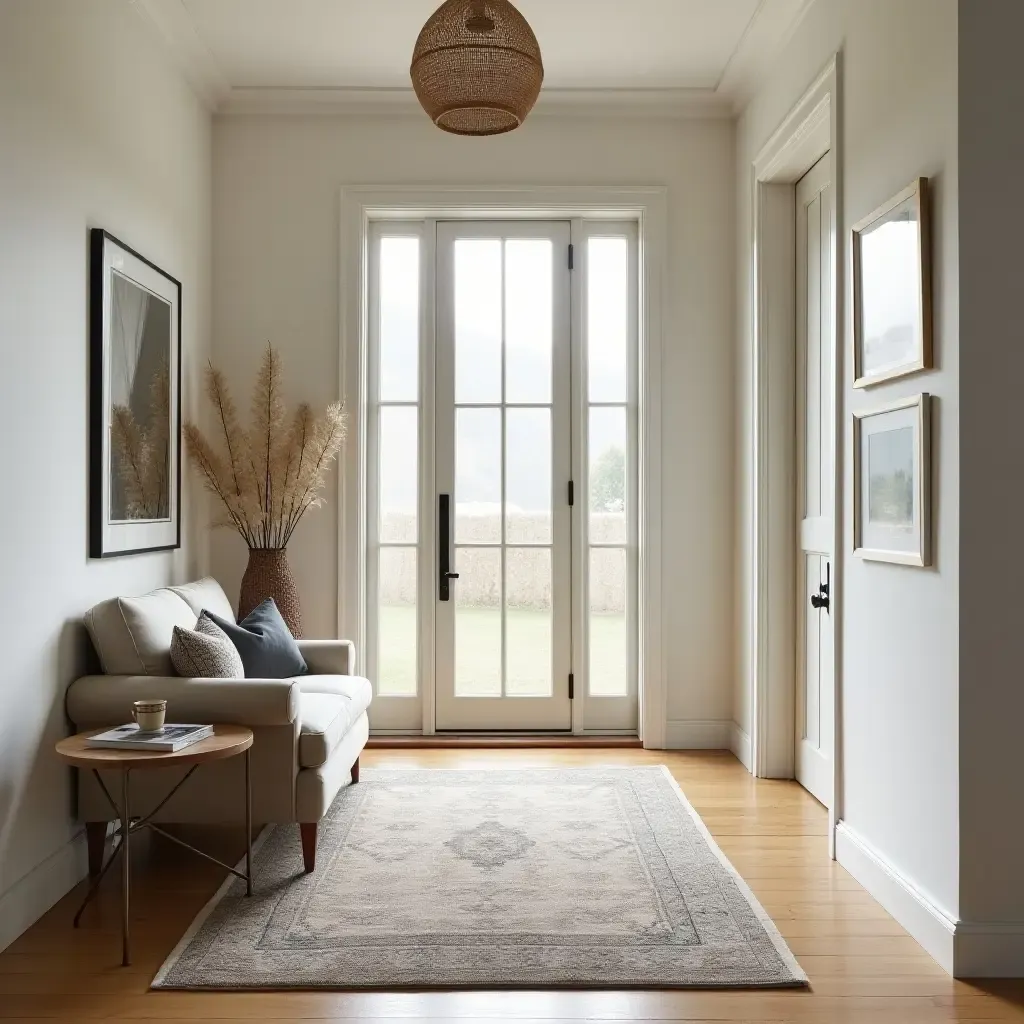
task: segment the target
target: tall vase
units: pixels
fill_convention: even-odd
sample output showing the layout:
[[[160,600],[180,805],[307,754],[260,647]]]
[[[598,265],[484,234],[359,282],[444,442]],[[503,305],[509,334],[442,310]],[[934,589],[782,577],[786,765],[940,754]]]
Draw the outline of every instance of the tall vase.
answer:
[[[285,622],[295,638],[302,638],[301,610],[296,583],[288,561],[286,549],[262,549],[250,548],[248,563],[241,584],[239,600],[239,619],[242,619],[267,598],[273,598]]]

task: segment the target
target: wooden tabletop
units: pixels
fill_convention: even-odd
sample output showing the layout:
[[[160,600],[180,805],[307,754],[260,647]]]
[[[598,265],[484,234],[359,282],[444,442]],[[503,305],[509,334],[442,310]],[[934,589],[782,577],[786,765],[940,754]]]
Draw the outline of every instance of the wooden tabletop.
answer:
[[[108,729],[99,729],[77,734],[56,743],[56,753],[70,764],[81,768],[112,769],[156,768],[186,765],[227,758],[242,753],[253,744],[253,734],[250,728],[237,725],[218,724],[213,726],[214,735],[175,752],[166,752],[87,747],[86,739]]]

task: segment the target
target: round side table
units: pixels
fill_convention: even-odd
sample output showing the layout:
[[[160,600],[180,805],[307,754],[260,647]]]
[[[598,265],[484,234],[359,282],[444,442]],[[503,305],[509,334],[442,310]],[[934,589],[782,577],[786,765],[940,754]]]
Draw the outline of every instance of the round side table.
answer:
[[[83,912],[94,897],[104,876],[116,858],[121,855],[122,966],[130,965],[129,913],[130,909],[130,837],[140,829],[149,828],[175,843],[213,862],[247,882],[247,896],[252,894],[251,796],[250,748],[253,742],[252,729],[234,725],[214,725],[214,735],[175,752],[160,752],[87,747],[86,739],[106,729],[99,729],[65,738],[56,744],[56,752],[63,760],[80,769],[92,771],[118,822],[115,845],[97,876],[93,879],[88,892],[74,919],[74,927],[78,926]],[[166,831],[151,821],[202,763],[228,758],[245,753],[245,789],[246,869],[244,874]],[[186,767],[190,769],[156,807],[143,816],[133,816],[130,799],[130,779],[132,771]],[[121,772],[121,807],[117,805],[99,774],[100,770]]]

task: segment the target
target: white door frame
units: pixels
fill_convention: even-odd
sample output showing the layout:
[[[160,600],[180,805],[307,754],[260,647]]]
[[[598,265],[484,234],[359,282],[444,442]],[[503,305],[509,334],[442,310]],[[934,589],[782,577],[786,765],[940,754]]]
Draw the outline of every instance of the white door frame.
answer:
[[[455,218],[505,220],[516,218],[634,220],[638,223],[640,264],[639,410],[638,590],[639,594],[639,731],[645,747],[658,749],[666,746],[667,698],[663,636],[661,458],[662,336],[668,301],[667,190],[663,187],[613,187],[533,186],[490,188],[430,186],[346,186],[341,189],[339,270],[340,388],[349,416],[349,431],[339,471],[339,546],[338,635],[355,640],[357,667],[365,666],[367,612],[365,602],[367,531],[366,513],[367,473],[366,440],[368,344],[368,258],[371,221]],[[423,735],[434,733],[434,693],[421,695]],[[583,694],[573,702],[573,732],[583,732]],[[423,302],[424,330],[433,331],[433,307]]]
[[[795,184],[827,151],[832,153],[836,224],[832,290],[835,504],[831,602],[835,636],[834,751],[834,797],[830,815],[830,850],[834,849],[835,821],[841,816],[840,677],[842,569],[842,366],[842,295],[843,267],[842,190],[839,112],[839,54],[835,55],[758,154],[752,167],[753,263],[751,414],[750,544],[753,557],[750,614],[747,628],[751,653],[752,763],[754,776],[792,778],[795,770],[796,599],[796,513],[795,389],[796,385]]]

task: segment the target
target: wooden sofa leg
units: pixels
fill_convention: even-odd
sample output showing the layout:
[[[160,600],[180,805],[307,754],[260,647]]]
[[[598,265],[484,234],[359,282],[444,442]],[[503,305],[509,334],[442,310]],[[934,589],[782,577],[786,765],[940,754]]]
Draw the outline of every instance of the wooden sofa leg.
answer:
[[[306,873],[313,873],[315,865],[318,823],[299,823],[304,867]]]
[[[105,842],[107,831],[107,822],[86,822],[87,851],[88,855],[88,873],[90,878],[95,878],[101,871],[105,849]]]
[[[355,784],[359,782],[360,772],[360,761],[358,756],[351,767],[351,784]]]

